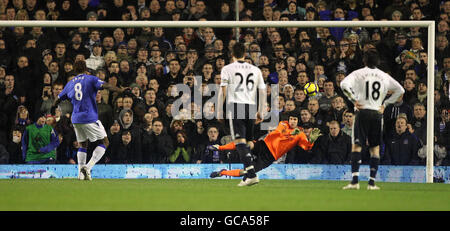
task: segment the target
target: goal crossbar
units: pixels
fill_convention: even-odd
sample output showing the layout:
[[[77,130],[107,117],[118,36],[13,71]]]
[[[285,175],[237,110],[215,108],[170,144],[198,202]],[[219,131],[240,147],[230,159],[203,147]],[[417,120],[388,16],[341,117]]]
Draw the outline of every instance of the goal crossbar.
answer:
[[[34,20],[14,21],[0,20],[0,27],[8,26],[31,27],[116,27],[130,28],[133,27],[154,27],[177,28],[192,27],[196,28],[200,27],[229,28],[241,27],[245,28],[252,27],[259,27],[263,28],[272,27],[300,27],[304,28],[309,27],[428,27],[435,22],[433,21],[66,21]]]
[[[427,49],[428,53],[427,84],[427,142],[426,183],[433,183],[434,161],[433,162],[434,134],[434,124],[434,87],[435,45],[435,21],[52,21],[40,20],[12,21],[0,20],[0,27],[91,27],[114,28],[153,27],[176,28],[184,28],[188,27],[197,28],[203,27],[222,28],[246,28],[293,27],[303,28],[312,27],[385,27],[424,27],[428,28],[428,43]]]

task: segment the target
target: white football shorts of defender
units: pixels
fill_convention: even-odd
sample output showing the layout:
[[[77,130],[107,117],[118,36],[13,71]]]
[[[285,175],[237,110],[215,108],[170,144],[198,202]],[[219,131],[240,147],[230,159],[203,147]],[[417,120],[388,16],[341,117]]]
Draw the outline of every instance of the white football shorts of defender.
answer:
[[[82,124],[73,124],[76,136],[77,142],[85,142],[88,138],[90,142],[95,142],[95,141],[104,139],[107,135],[105,130],[100,120],[98,120],[94,123]]]

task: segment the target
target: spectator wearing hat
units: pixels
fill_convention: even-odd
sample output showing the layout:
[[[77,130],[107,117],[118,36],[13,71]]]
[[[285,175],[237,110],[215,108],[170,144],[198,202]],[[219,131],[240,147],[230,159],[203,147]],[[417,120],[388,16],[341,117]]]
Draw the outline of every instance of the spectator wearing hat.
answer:
[[[398,64],[401,63],[400,55],[404,50],[408,50],[410,49],[410,45],[408,41],[408,38],[405,32],[401,30],[395,33],[395,38],[394,42],[395,42],[393,49],[394,49],[393,53],[394,53],[395,60]]]
[[[127,97],[124,97],[124,107],[120,112],[117,118],[120,126],[120,131],[130,131],[133,138],[135,138],[133,143],[132,144],[136,146],[137,150],[141,150],[142,145],[141,140],[142,135],[142,131],[139,122],[134,118],[136,117],[134,112],[131,108],[127,108],[130,106],[125,105],[125,100],[132,98],[129,96],[125,96]],[[112,136],[111,140],[111,144],[120,144],[121,137],[119,132]],[[132,107],[134,110],[134,103]],[[110,148],[114,149],[114,146]],[[141,155],[138,152],[137,155]]]
[[[417,96],[418,102],[422,103],[426,108],[427,102],[427,84],[426,79],[421,79],[418,81]]]
[[[28,125],[32,124],[30,113],[27,107],[23,105],[20,105],[17,109],[16,116],[14,124],[14,127],[16,127],[22,130],[23,131]]]
[[[209,44],[205,44],[205,46],[198,60],[199,65],[200,65],[202,68],[204,64],[208,63],[212,64],[214,63],[215,55],[215,49],[213,44],[211,43]],[[208,33],[210,32],[206,32],[204,33]]]
[[[53,55],[51,50],[50,49],[46,49],[42,51],[41,55],[42,59],[41,57],[39,64],[40,62],[40,71],[45,72],[43,71],[47,72],[49,67],[50,62],[53,60]],[[59,66],[59,63],[58,64]],[[56,81],[56,78],[55,79]]]
[[[313,6],[308,6],[306,3],[305,8],[305,15],[303,19],[307,21],[311,21],[318,20],[319,16],[318,17],[318,12],[316,10]]]
[[[417,70],[419,67],[420,60],[418,58],[414,53],[408,50],[404,50],[396,59],[397,64],[394,70],[395,75],[394,75],[396,80],[400,82],[404,80],[404,76],[406,75],[406,71],[410,69],[415,69],[417,74]]]
[[[136,80],[141,76],[146,78],[147,80],[147,85],[148,83],[149,71],[145,62],[139,62],[134,65],[134,69],[136,73]]]

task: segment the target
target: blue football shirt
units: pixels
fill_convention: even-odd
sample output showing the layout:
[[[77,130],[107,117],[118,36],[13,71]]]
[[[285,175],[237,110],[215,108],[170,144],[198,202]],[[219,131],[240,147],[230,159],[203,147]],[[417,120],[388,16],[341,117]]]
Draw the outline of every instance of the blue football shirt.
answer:
[[[97,77],[90,75],[82,74],[75,77],[70,81],[66,85],[63,90],[58,96],[62,100],[69,99],[73,106],[72,123],[84,124],[97,122],[98,118],[98,113],[97,108],[96,97],[98,90],[102,89],[104,82]]]

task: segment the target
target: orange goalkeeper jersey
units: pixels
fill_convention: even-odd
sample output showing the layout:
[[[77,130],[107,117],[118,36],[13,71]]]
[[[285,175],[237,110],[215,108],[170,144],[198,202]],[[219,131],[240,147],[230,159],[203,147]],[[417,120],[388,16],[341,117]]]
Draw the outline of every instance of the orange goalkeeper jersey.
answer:
[[[273,156],[277,160],[286,153],[290,150],[296,146],[299,146],[305,150],[309,150],[313,147],[314,143],[310,143],[307,138],[306,134],[303,131],[296,135],[291,135],[291,134],[295,128],[290,128],[288,122],[289,121],[281,121],[276,129],[268,134],[264,139],[264,141]]]
[[[303,131],[296,135],[291,135],[294,129],[289,127],[288,121],[281,121],[276,129],[268,134],[265,138],[264,141],[269,150],[273,156],[275,160],[277,160],[286,153],[294,147],[299,146],[305,150],[309,150],[313,147],[314,143],[310,143],[307,138],[306,134]],[[235,150],[235,146],[234,141],[225,145],[219,146],[219,150]]]

